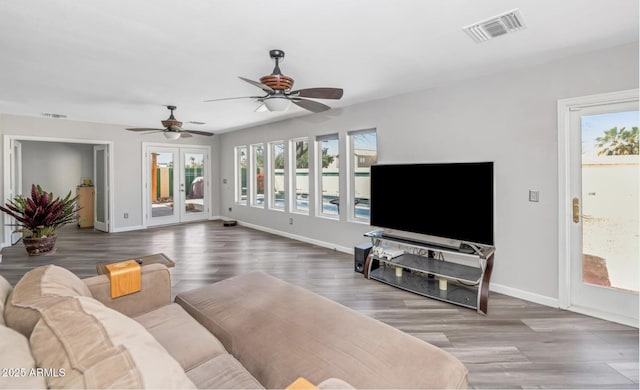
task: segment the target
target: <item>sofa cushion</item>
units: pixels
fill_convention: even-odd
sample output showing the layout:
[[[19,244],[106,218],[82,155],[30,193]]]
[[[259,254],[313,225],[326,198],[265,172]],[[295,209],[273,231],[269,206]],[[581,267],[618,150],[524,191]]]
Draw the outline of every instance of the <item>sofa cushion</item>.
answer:
[[[222,354],[187,372],[187,376],[191,379],[198,388],[203,389],[265,389],[231,354]]]
[[[83,297],[75,297],[62,300],[41,311],[41,318],[34,328],[30,341],[32,352],[39,367],[54,367],[65,370],[65,376],[52,376],[46,378],[48,387],[58,388],[194,388],[193,384],[187,377],[182,368],[153,337],[136,321],[120,313],[108,308],[91,298]]]
[[[182,368],[186,371],[198,366],[214,357],[227,352],[219,340],[192,317],[186,313],[180,305],[174,303],[133,318],[143,325],[152,336],[181,364]]]
[[[25,336],[10,328],[0,325],[0,370],[0,389],[47,389],[45,379],[42,375],[37,375],[31,370],[36,368],[35,362],[32,356],[28,340]]]
[[[327,378],[339,378],[357,388],[467,388],[467,370],[461,362],[448,352],[381,322],[366,316],[303,288],[295,286],[261,272],[251,272],[220,281],[211,285],[178,294],[175,299],[186,311],[218,337],[228,351],[266,388],[284,388],[301,375],[313,383],[319,383]]]
[[[73,273],[61,267],[53,265],[49,265],[36,268],[26,273],[15,286],[7,302],[5,310],[5,318],[7,325],[29,337],[40,316],[37,312],[63,297],[71,297],[80,296],[91,297],[91,293],[85,283]]]
[[[6,279],[0,275],[0,326],[5,324],[4,316],[4,312],[5,304],[12,290],[12,287]]]

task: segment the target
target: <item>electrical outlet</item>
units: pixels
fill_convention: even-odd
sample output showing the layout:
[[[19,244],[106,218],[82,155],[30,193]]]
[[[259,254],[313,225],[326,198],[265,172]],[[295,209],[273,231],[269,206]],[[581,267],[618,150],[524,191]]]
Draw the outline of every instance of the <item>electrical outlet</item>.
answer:
[[[539,202],[539,191],[537,190],[529,190],[529,201],[532,202]]]
[[[293,218],[289,218],[289,224],[292,225],[293,225],[293,221],[294,223]]]
[[[227,184],[227,182],[228,182],[226,178],[223,178],[223,184]]]
[[[230,212],[232,212],[232,207],[229,207],[228,210]]]
[[[124,219],[128,219],[129,218],[129,214],[128,213],[124,213]]]

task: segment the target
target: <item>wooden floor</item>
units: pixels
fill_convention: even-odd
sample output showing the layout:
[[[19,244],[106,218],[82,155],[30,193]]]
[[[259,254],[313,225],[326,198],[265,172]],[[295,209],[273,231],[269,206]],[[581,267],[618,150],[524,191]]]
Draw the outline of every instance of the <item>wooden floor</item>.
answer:
[[[0,273],[14,285],[26,271],[40,265],[51,263],[66,267],[81,277],[95,276],[95,262],[107,260],[118,260],[148,254],[163,252],[177,263],[171,270],[174,293],[209,284],[231,276],[254,270],[262,270],[282,279],[304,287],[438,346],[458,357],[469,369],[469,386],[473,388],[613,388],[638,389],[638,329],[628,327],[532,303],[491,292],[487,316],[482,316],[471,310],[425,298],[370,280],[353,271],[353,258],[349,255],[240,226],[223,227],[220,221],[212,221],[122,233],[109,234],[68,226],[60,232],[55,255],[28,257],[21,243],[2,250]]]

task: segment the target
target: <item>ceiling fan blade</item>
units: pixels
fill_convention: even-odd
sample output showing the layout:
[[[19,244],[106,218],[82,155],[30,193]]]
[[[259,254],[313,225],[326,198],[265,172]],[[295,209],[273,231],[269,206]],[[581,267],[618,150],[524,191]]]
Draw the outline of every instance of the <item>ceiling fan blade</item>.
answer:
[[[184,129],[180,132],[183,133],[188,133],[193,134],[206,136],[210,136],[214,135],[213,133],[209,132],[193,130],[184,130]]]
[[[139,132],[146,131],[164,131],[163,129],[151,128],[127,128],[126,130]]]
[[[214,99],[204,100],[204,102],[224,101],[226,100],[245,99],[259,99],[269,96],[267,95],[263,96],[254,96],[236,97],[224,98]]]
[[[292,102],[298,106],[315,113],[326,111],[332,108],[322,103],[320,103],[315,101],[303,99],[291,99]]]
[[[240,79],[259,88],[268,93],[274,93],[275,91],[270,87],[266,85],[259,82],[255,81],[242,77],[238,76]]]
[[[303,89],[292,91],[289,95],[297,97],[311,98],[322,99],[340,99],[343,95],[343,89],[339,88],[332,88],[322,87],[320,88],[313,88]]]
[[[186,131],[180,131],[179,133],[181,138],[188,138],[193,136],[188,132]]]

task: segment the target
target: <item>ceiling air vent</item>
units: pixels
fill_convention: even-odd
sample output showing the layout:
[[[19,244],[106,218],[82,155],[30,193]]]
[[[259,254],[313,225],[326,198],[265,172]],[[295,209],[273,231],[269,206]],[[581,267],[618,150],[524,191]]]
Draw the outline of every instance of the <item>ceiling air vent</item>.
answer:
[[[522,16],[518,8],[506,13],[492,17],[483,21],[472,24],[462,28],[477,44],[499,36],[518,31],[525,28]]]
[[[47,117],[58,119],[65,118],[67,118],[67,115],[63,114],[59,114],[46,112],[42,112],[41,115]]]

